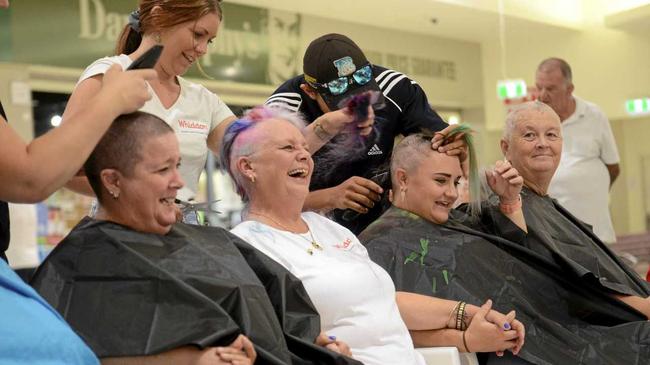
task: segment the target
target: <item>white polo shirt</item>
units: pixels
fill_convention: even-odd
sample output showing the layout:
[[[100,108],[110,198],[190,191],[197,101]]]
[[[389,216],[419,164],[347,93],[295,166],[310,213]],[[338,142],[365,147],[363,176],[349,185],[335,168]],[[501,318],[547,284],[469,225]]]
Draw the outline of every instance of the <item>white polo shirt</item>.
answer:
[[[562,154],[559,166],[549,186],[549,195],[558,200],[560,204],[581,220],[593,226],[594,232],[602,241],[612,243],[616,240],[609,210],[609,191],[610,179],[608,171],[605,165],[616,164],[620,161],[616,145],[609,121],[603,112],[594,104],[574,96],[576,103],[576,110],[570,117],[562,122],[563,146]]]
[[[314,249],[311,255],[307,252],[311,247],[311,236],[307,233],[301,235],[277,229],[256,221],[245,221],[230,231],[279,263],[301,280],[321,318],[321,329],[328,335],[333,335],[349,345],[354,358],[368,365],[392,364],[411,365],[424,365],[424,358],[415,351],[407,328],[401,318],[395,299],[395,287],[388,273],[369,258],[366,248],[360,243],[354,234],[344,227],[313,212],[303,212],[302,217],[307,223],[315,241],[322,245],[322,250]]]

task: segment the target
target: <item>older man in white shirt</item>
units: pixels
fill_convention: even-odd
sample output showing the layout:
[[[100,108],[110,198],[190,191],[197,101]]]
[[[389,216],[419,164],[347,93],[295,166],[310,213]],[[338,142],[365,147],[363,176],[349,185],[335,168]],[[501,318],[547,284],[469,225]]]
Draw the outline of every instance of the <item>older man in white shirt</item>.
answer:
[[[536,85],[539,92],[539,100],[549,105],[559,116],[562,122],[563,146],[561,162],[549,186],[550,196],[556,199],[575,216],[592,226],[595,234],[604,242],[613,243],[616,239],[608,206],[609,189],[620,173],[618,152],[609,121],[603,112],[594,104],[583,100],[573,95],[572,73],[568,62],[558,58],[550,58],[541,62],[536,73]]]

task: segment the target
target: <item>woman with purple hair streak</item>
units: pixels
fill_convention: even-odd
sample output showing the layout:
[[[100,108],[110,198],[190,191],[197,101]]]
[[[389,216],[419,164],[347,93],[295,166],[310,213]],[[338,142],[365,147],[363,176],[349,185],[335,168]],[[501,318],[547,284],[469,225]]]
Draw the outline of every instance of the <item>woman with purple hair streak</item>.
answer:
[[[408,293],[396,292],[390,276],[380,267],[371,261],[366,250],[351,231],[336,223],[313,212],[302,212],[314,165],[307,142],[301,131],[304,124],[295,113],[257,107],[227,129],[223,140],[221,157],[222,165],[232,177],[239,193],[246,205],[243,217],[245,221],[231,231],[280,264],[301,280],[320,316],[321,328],[335,347],[340,339],[349,345],[353,357],[367,365],[384,364],[423,364],[425,360],[414,350],[409,331],[455,328],[458,321],[468,325],[479,349],[488,341],[497,349],[507,348],[514,338],[518,337],[518,331],[504,331],[503,328],[524,328],[512,313],[507,316],[491,310],[489,302],[481,307],[468,305],[461,311],[456,311],[457,302]]]

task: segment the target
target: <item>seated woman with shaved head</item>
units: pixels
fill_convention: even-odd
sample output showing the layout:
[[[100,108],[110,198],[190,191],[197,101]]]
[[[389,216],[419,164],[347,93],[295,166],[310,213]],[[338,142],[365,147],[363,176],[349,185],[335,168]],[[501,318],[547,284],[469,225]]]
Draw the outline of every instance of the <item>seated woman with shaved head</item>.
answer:
[[[502,150],[507,159],[520,171],[524,180],[524,187],[522,191],[523,210],[530,229],[525,245],[539,254],[564,266],[569,274],[588,285],[608,293],[650,318],[650,286],[628,267],[600,240],[595,236],[591,228],[573,216],[554,200],[549,197],[547,192],[550,181],[560,161],[562,149],[562,136],[559,118],[551,108],[541,102],[530,102],[517,107],[508,116],[501,145]],[[585,180],[585,188],[588,189],[589,182]]]
[[[494,191],[494,199],[484,203],[478,215],[467,215],[463,205],[461,210],[450,209],[458,194],[456,184],[463,173],[458,159],[430,150],[427,137],[412,135],[404,139],[393,152],[391,167],[393,190],[392,207],[360,235],[372,259],[389,272],[398,290],[476,303],[491,297],[497,310],[515,309],[520,320],[526,324],[526,344],[515,358],[511,356],[497,357],[489,354],[488,363],[503,364],[531,363],[538,364],[638,364],[649,359],[650,351],[647,345],[650,325],[631,310],[602,291],[594,290],[579,280],[571,279],[564,265],[527,247],[530,237],[553,227],[541,229],[534,226],[538,221],[529,219],[525,197],[523,212],[517,195],[524,181],[507,162],[497,162],[495,169],[487,174],[487,181]],[[428,331],[413,334],[416,343],[436,334]],[[448,342],[459,336],[452,330],[446,330]],[[558,131],[546,131],[546,137],[553,138]],[[467,344],[474,351],[471,335]],[[529,139],[539,134],[530,132]],[[524,224],[521,214],[526,214]]]
[[[404,138],[394,149],[391,161],[391,178],[393,188],[389,197],[393,206],[358,237],[366,247],[372,260],[387,270],[394,282],[397,290],[461,301],[463,307],[467,303],[479,304],[490,298],[495,299],[494,308],[505,312],[513,309],[511,301],[501,297],[492,285],[501,286],[498,280],[490,280],[484,283],[475,280],[474,273],[481,267],[488,267],[496,264],[494,255],[483,258],[479,251],[471,252],[479,246],[470,242],[482,239],[471,235],[473,231],[450,219],[450,213],[461,214],[451,210],[458,197],[458,185],[464,173],[458,156],[450,156],[431,149],[428,142],[432,137],[424,134],[415,134]],[[433,339],[440,346],[455,346],[462,350],[470,350],[476,352],[496,352],[501,356],[506,349],[517,355],[522,348],[524,336],[516,336],[516,331],[510,341],[501,343],[482,340],[471,332],[463,333],[462,324],[456,328],[439,331],[417,331],[412,333],[416,345]],[[521,210],[515,204],[522,184],[522,179],[510,165],[499,160],[496,169],[487,176],[490,186],[498,193],[503,206],[514,207],[506,212],[511,221],[505,215],[502,220],[515,238],[519,239],[524,236],[526,227]],[[529,318],[518,317],[524,324]],[[467,145],[472,146],[468,137]]]
[[[177,192],[183,185],[178,168],[181,163],[177,139],[173,131],[165,122],[149,114],[138,112],[117,118],[85,164],[85,172],[104,210],[94,219],[84,218],[50,255],[36,273],[32,284],[50,304],[55,307],[106,364],[171,364],[252,364],[256,359],[265,364],[354,364],[352,360],[313,343],[320,334],[318,318],[300,282],[283,268],[223,229],[177,224],[174,203]],[[265,287],[273,288],[270,298]]]
[[[468,346],[474,351],[482,349],[498,350],[515,346],[513,338],[521,337],[523,343],[523,324],[513,319],[514,315],[506,316],[490,309],[489,302],[481,307],[468,305],[454,317],[456,302],[409,293],[397,292],[387,272],[371,261],[366,250],[350,230],[314,212],[302,212],[314,166],[305,138],[301,132],[303,122],[294,114],[271,108],[257,107],[227,129],[222,146],[222,164],[232,176],[240,194],[247,205],[244,215],[245,220],[231,231],[278,262],[301,279],[320,315],[322,327],[327,334],[349,344],[352,356],[367,365],[399,364],[408,365],[423,364],[423,358],[414,350],[409,331],[439,329],[456,326],[469,327]],[[502,326],[509,322],[520,331],[504,331]],[[424,346],[434,345],[433,341],[426,339],[418,344]],[[462,347],[462,337],[455,337],[455,345]],[[499,328],[492,323],[499,323]]]

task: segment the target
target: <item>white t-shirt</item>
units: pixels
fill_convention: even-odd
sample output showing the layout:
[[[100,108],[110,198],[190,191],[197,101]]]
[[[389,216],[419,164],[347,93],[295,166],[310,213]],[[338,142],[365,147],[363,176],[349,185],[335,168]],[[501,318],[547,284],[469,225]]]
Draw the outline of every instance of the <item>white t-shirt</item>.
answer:
[[[312,256],[307,251],[312,247],[310,233],[297,234],[277,229],[256,221],[244,221],[231,231],[282,265],[302,281],[320,316],[322,330],[328,335],[333,335],[351,346],[353,357],[367,365],[392,364],[424,364],[423,358],[415,351],[408,331],[400,316],[395,299],[395,288],[390,276],[369,258],[367,251],[352,232],[336,223],[313,212],[304,212],[302,217],[309,227],[315,241],[322,245],[322,250],[314,249]]]
[[[616,239],[609,211],[609,191],[610,179],[606,164],[615,164],[619,162],[619,157],[616,145],[609,121],[605,115],[595,104],[587,102],[574,96],[576,103],[576,110],[570,117],[562,122],[563,148],[560,163],[549,187],[549,195],[558,200],[560,204],[581,220],[593,226],[594,232],[602,241],[613,243]]]
[[[198,189],[198,181],[205,164],[209,150],[207,144],[207,138],[210,132],[227,118],[234,115],[225,103],[216,95],[201,85],[190,82],[177,75],[177,77],[181,90],[178,99],[169,109],[165,108],[158,97],[149,85],[152,97],[140,110],[155,115],[163,120],[173,128],[179,141],[181,160],[180,173],[185,183],[184,188],[179,191],[178,198],[186,201],[195,196]],[[105,73],[112,64],[119,63],[125,70],[133,61],[126,55],[121,55],[99,59],[87,67],[80,78],[79,82],[96,75]]]

